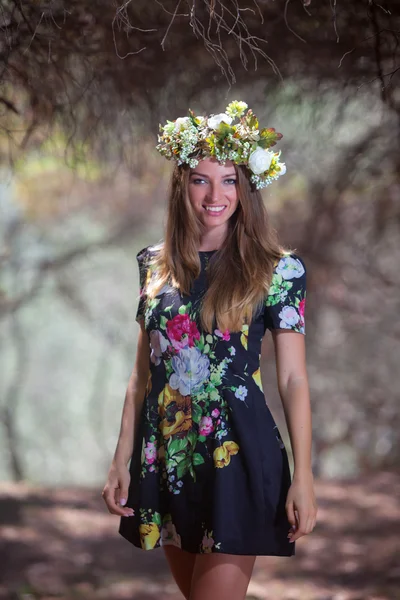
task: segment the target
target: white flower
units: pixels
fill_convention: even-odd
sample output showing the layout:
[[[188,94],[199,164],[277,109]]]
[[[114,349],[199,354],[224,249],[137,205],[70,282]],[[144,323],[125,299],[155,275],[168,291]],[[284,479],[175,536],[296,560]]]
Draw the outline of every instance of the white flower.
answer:
[[[221,113],[217,115],[213,115],[213,116],[208,118],[208,127],[212,129],[217,129],[219,125],[223,122],[229,125],[231,124],[233,119],[225,113]]]
[[[261,174],[268,170],[271,164],[271,162],[274,156],[274,153],[268,150],[265,150],[259,146],[249,157],[248,165],[252,172],[257,175]]]
[[[282,163],[278,162],[278,166],[280,167],[281,171],[280,170],[279,175],[284,175],[286,172],[286,167],[285,163]]]
[[[284,257],[280,259],[275,271],[282,276],[284,280],[289,280],[303,276],[305,270],[303,265],[300,260],[292,257]]]
[[[189,395],[193,392],[199,390],[205,380],[209,378],[210,374],[209,368],[210,364],[209,358],[204,353],[203,355],[197,347],[185,347],[179,351],[177,355],[173,356],[172,361],[173,372],[170,378],[169,383],[173,390],[178,389],[183,396]]]
[[[300,316],[294,306],[284,306],[280,312],[279,311],[279,316],[281,320],[280,327],[284,329],[294,329],[300,319]]]
[[[190,123],[190,118],[188,117],[180,117],[175,120],[175,128],[174,126],[175,131],[179,131],[183,129],[187,129],[189,127]]]

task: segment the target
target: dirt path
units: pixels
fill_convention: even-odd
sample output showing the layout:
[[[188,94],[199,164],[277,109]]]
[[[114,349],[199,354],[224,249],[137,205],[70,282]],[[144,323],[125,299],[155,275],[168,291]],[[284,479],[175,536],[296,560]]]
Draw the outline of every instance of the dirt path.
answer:
[[[168,572],[162,549],[146,552],[134,548],[117,533],[118,519],[105,512],[99,490],[75,488],[46,489],[26,485],[2,484],[0,488],[0,598],[28,600],[95,600],[183,600]],[[368,478],[342,482],[316,481],[316,488],[319,508],[318,523],[313,533],[297,541],[295,556],[290,558],[258,557],[248,592],[248,600],[400,600],[400,474],[381,473]]]

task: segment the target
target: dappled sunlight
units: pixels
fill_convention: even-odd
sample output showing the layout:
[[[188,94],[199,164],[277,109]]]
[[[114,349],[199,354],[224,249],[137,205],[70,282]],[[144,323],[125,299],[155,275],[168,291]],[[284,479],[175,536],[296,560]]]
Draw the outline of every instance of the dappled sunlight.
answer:
[[[0,598],[7,598],[6,589],[20,593],[25,590],[41,600],[53,596],[66,600],[76,595],[84,600],[103,598],[110,600],[137,598],[144,600],[182,600],[170,575],[162,550],[144,552],[130,545],[117,534],[118,518],[107,513],[99,490],[78,488],[44,488],[20,484],[3,484],[0,490],[0,508],[1,516],[0,541],[5,550],[2,568],[3,581]],[[342,481],[316,480],[316,494],[319,505],[318,520],[313,533],[297,540],[295,557],[258,557],[247,597],[256,600],[374,600],[395,600],[400,584],[398,556],[400,529],[400,476],[386,472],[366,477]]]

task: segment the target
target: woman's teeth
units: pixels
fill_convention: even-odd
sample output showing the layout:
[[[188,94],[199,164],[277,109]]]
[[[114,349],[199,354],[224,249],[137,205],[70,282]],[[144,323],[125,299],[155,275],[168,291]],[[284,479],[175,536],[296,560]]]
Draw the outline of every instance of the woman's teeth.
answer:
[[[227,206],[223,206],[213,207],[205,206],[205,209],[210,212],[219,213],[223,211],[226,207]]]

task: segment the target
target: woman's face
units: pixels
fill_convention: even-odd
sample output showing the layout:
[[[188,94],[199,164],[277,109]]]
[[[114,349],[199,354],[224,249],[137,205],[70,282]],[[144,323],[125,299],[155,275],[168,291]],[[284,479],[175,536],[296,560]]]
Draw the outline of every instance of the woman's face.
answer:
[[[235,211],[239,202],[236,183],[237,177],[233,162],[227,161],[223,166],[215,158],[207,158],[199,162],[196,168],[190,168],[189,184],[188,186],[190,202],[197,216],[206,229],[218,227],[227,223],[229,219]]]

